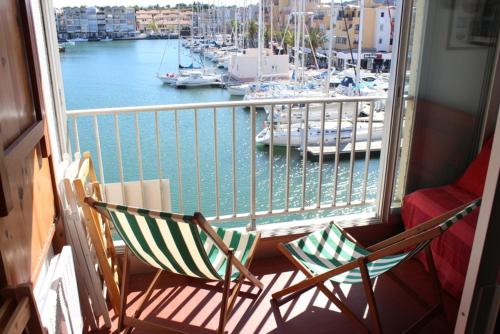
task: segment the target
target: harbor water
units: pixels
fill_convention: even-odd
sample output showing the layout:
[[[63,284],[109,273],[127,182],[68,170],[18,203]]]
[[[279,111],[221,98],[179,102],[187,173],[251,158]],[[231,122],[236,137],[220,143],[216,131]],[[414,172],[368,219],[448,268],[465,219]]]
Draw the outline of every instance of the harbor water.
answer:
[[[141,106],[233,100],[223,88],[200,88],[178,89],[173,86],[164,85],[156,77],[157,73],[176,72],[178,67],[178,40],[135,40],[137,41],[85,42],[67,47],[61,58],[66,106],[68,110],[96,108]],[[220,202],[220,215],[233,214],[233,177],[236,181],[236,213],[250,212],[250,167],[251,143],[250,114],[247,110],[237,108],[235,112],[236,128],[236,169],[233,175],[232,156],[232,109],[218,109],[216,113],[217,135],[217,170],[215,166],[214,110],[198,110],[198,133],[200,146],[201,208],[197,207],[197,186],[196,181],[194,111],[175,111],[159,112],[161,177],[170,179],[172,205],[173,211],[190,214],[199,209],[207,217],[216,215],[216,170],[218,171]],[[139,135],[141,146],[137,147],[134,114],[119,115],[119,133],[121,141],[124,181],[139,180],[139,152],[142,157],[143,179],[157,179],[159,175],[154,113],[139,114]],[[104,182],[120,182],[115,126],[113,116],[98,116],[104,171]],[[257,211],[268,210],[269,166],[269,147],[257,146],[256,159]],[[273,162],[273,209],[283,209],[285,201],[286,165],[286,148],[275,147]],[[302,201],[303,158],[298,150],[292,149],[290,163],[290,208],[299,207]],[[81,152],[89,150],[96,161],[97,155],[93,119],[89,117],[79,117],[77,126]],[[305,205],[313,205],[317,202],[319,167],[319,162],[307,160]],[[331,203],[334,189],[334,160],[326,160],[323,165],[321,203]],[[349,158],[339,160],[337,202],[346,202],[349,174]],[[353,172],[353,201],[361,199],[365,161],[362,156],[355,160]],[[369,160],[367,198],[373,200],[376,195],[379,165],[379,158],[372,156]],[[306,214],[306,218],[353,213],[374,210],[373,206],[339,209],[332,212],[318,212]],[[213,66],[210,61],[201,62],[200,55],[191,56],[188,50],[181,46],[181,62],[184,67],[191,64]],[[297,219],[305,216],[282,216],[258,220],[258,224]],[[178,120],[180,157],[180,176],[176,150],[175,120],[176,116]],[[68,127],[73,151],[76,147],[73,123],[68,119]],[[256,117],[257,132],[263,127],[265,115],[262,111]],[[225,226],[244,226],[248,221],[224,223]],[[182,207],[180,201],[180,186],[182,182]]]

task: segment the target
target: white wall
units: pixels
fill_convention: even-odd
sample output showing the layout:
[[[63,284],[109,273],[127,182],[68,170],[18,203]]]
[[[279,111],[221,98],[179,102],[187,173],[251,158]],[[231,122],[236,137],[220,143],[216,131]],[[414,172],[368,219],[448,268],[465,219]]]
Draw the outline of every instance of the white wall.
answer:
[[[419,90],[420,97],[472,114],[478,114],[482,107],[483,92],[487,90],[486,85],[487,72],[489,49],[484,47],[480,48],[475,47],[464,49],[452,49],[448,47],[448,36],[452,11],[449,0],[435,0],[429,2],[429,8],[426,34],[424,43],[423,58],[421,69],[422,73]]]
[[[372,28],[375,30],[374,39],[374,46],[378,52],[390,52],[392,49],[392,45],[390,44],[391,26],[391,21],[390,17],[395,16],[395,10],[392,8],[390,16],[387,7],[380,7],[376,8],[375,15],[375,26]],[[383,12],[383,17],[381,16]]]
[[[232,55],[230,61],[228,71],[231,77],[237,80],[245,81],[254,80],[257,78],[258,72],[258,66],[257,53],[252,54],[240,55]],[[272,76],[276,78],[287,78],[289,75],[289,68],[288,55],[262,55],[262,76],[267,77]]]

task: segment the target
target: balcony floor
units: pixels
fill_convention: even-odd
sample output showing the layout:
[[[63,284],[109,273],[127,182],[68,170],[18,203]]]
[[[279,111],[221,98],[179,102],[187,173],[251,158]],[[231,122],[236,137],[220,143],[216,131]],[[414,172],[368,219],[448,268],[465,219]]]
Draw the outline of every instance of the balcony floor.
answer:
[[[317,289],[310,290],[295,300],[281,306],[278,313],[269,303],[272,293],[304,278],[302,274],[293,268],[284,257],[276,257],[256,260],[251,271],[261,279],[265,287],[261,294],[256,296],[257,289],[244,284],[241,290],[247,293],[236,300],[234,312],[226,327],[227,333],[316,333],[342,333],[355,332],[355,328],[347,317],[343,316]],[[153,293],[152,300],[141,317],[171,327],[191,333],[214,333],[217,328],[222,292],[215,284],[207,284],[201,281],[168,274],[163,276],[159,288]],[[374,281],[375,293],[383,328],[385,333],[400,333],[424,314],[426,310],[416,302],[387,276],[383,276]],[[417,289],[418,293],[428,301],[434,301],[431,278],[419,262],[412,260],[395,269],[396,274]],[[337,294],[370,328],[371,320],[366,314],[367,307],[362,285],[343,285],[336,289]],[[130,283],[128,299],[128,312],[130,316],[137,307],[143,292],[152,278],[152,274],[133,275]],[[443,333],[450,332],[444,316],[437,316],[421,331],[427,333]],[[445,296],[445,308],[448,320],[454,325],[459,303],[450,297]],[[117,333],[117,317],[110,311],[113,324],[112,330],[102,329],[94,333]],[[137,330],[132,333],[147,333]]]

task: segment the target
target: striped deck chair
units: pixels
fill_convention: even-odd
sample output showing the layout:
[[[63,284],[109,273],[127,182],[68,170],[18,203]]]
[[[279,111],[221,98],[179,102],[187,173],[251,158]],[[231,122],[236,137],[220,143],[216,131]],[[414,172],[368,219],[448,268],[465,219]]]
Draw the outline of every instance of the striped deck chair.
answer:
[[[261,291],[263,287],[262,283],[248,270],[261,234],[243,233],[210,226],[201,213],[196,213],[192,216],[181,215],[163,212],[158,212],[95,201],[92,197],[88,197],[84,200],[90,207],[96,210],[109,219],[126,245],[122,279],[121,296],[121,303],[119,319],[119,330],[126,328],[126,333],[133,328],[142,328],[148,331],[154,331],[164,333],[182,333],[184,332],[138,319],[163,273],[170,272],[202,279],[219,281],[223,282],[223,293],[219,324],[217,333],[222,333],[233,308],[236,297],[244,280],[248,280]],[[139,305],[133,317],[126,316],[126,301],[128,278],[128,269],[129,251],[143,262],[157,268],[158,270]],[[230,293],[230,285],[232,281],[236,282]]]
[[[272,301],[277,307],[293,299],[311,288],[316,287],[326,295],[345,315],[349,317],[362,332],[370,332],[367,328],[350,309],[337,298],[332,291],[325,286],[325,282],[329,280],[335,284],[343,283],[350,284],[363,283],[366,297],[371,315],[373,332],[378,333],[382,331],[371,282],[371,280],[386,272],[389,276],[422,305],[429,307],[430,305],[393,273],[388,271],[421,251],[425,251],[433,281],[439,300],[422,318],[410,327],[407,331],[414,331],[420,328],[435,315],[437,311],[442,311],[442,295],[429,246],[432,241],[443,233],[454,224],[480,205],[480,198],[471,202],[415,227],[367,248],[363,248],[359,243],[341,228],[332,222],[324,229],[315,232],[286,244],[280,244],[279,248],[289,260],[305,274],[306,279],[296,284],[277,292],[272,295]]]

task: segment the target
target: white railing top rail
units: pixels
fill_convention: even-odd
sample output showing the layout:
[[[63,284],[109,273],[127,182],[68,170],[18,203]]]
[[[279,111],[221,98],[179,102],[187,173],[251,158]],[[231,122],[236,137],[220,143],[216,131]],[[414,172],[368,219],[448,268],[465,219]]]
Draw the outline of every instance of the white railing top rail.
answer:
[[[335,97],[294,98],[269,99],[255,100],[229,101],[215,102],[193,103],[143,106],[125,107],[103,108],[72,110],[67,110],[66,113],[69,116],[78,116],[101,115],[120,113],[128,113],[149,112],[183,110],[218,108],[264,106],[270,105],[291,104],[331,103],[352,102],[367,102],[387,99],[387,96],[380,95],[376,96]]]

